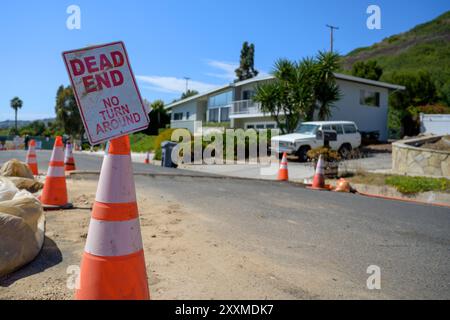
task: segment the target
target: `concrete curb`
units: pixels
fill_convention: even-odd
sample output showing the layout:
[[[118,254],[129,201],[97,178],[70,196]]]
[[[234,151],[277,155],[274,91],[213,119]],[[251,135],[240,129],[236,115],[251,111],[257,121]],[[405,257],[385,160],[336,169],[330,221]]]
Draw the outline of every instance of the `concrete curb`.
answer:
[[[434,202],[428,202],[400,197],[395,197],[382,195],[365,193],[361,192],[356,192],[357,194],[368,197],[396,201],[414,203],[414,204],[429,205],[441,207],[445,207],[450,208],[450,204]]]
[[[291,185],[300,188],[307,189],[307,185],[299,182],[291,181],[283,181],[260,179],[240,177],[213,175],[197,175],[181,173],[163,173],[141,172],[135,172],[134,176],[155,177],[168,177],[209,179],[223,180],[252,181],[263,183],[282,185]],[[364,197],[378,198],[390,201],[406,202],[425,205],[445,207],[450,207],[450,204],[437,202],[431,202],[403,197],[398,197],[380,194],[363,192],[356,191],[354,194]],[[92,171],[84,170],[86,171],[77,170],[69,173],[67,177],[73,179],[83,179],[82,175],[93,175],[97,176],[101,173],[98,171]]]
[[[180,173],[163,173],[141,172],[134,172],[135,176],[160,177],[166,177],[197,178],[206,179],[229,180],[254,181],[266,183],[273,183],[282,185],[287,184],[303,188],[307,187],[303,184],[298,182],[290,181],[282,181],[262,179],[253,178],[237,177],[228,176],[212,175],[199,175]],[[72,178],[77,179],[76,175],[77,176],[88,175],[99,175],[100,171],[79,170],[75,170],[68,173],[67,178]]]

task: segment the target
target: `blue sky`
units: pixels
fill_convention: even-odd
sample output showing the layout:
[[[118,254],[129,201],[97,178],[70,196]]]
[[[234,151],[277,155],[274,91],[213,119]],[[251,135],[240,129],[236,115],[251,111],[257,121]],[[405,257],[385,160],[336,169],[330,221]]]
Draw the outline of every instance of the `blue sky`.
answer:
[[[325,25],[332,24],[340,27],[335,36],[335,49],[344,54],[358,47],[370,45],[390,35],[408,30],[417,24],[428,21],[450,9],[450,2],[445,0],[414,1],[410,0],[335,0],[279,0],[275,1],[241,0],[214,0],[104,1],[24,1],[2,1],[0,13],[1,56],[0,63],[0,121],[14,118],[14,111],[8,106],[12,97],[19,96],[25,104],[19,114],[19,119],[30,120],[54,116],[55,93],[60,84],[68,85],[69,81],[61,56],[62,51],[79,48],[89,45],[121,40],[125,42],[131,62],[142,96],[148,100],[162,99],[167,102],[179,97],[185,87],[184,76],[192,78],[189,87],[201,91],[232,81],[243,41],[251,41],[256,45],[255,65],[263,73],[270,72],[274,61],[279,58],[299,59],[329,48],[329,32]],[[381,30],[369,30],[366,26],[367,15],[366,10],[371,3],[381,7]],[[67,7],[74,4],[81,8],[81,30],[70,30],[66,29]]]

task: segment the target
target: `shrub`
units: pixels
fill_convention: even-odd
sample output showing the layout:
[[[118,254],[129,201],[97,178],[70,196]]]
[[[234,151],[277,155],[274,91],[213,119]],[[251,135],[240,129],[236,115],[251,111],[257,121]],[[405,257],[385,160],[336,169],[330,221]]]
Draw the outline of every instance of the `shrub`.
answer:
[[[204,127],[217,127],[221,128],[221,127],[225,128],[229,128],[230,127],[230,123],[228,122],[203,122],[202,125]]]
[[[438,104],[434,104],[436,105],[428,105],[416,107],[412,107],[408,108],[408,110],[412,116],[417,117],[420,113],[429,114],[450,114],[450,107]]]
[[[172,141],[172,135],[175,130],[179,130],[174,128],[169,128],[171,129],[166,129],[160,132],[158,136],[154,139],[154,150],[155,154],[154,159],[157,160],[161,160],[162,153],[161,152],[161,143],[165,141]]]
[[[312,149],[307,152],[307,156],[311,161],[316,162],[318,161],[320,155],[322,155],[324,159],[324,161],[329,162],[337,162],[341,160],[341,158],[338,152],[326,147],[320,147],[318,148]]]
[[[404,194],[414,194],[422,192],[433,191],[437,191],[450,192],[450,180],[443,178],[414,177],[406,176],[390,176],[385,179],[385,184],[393,186],[400,192]]]
[[[142,133],[137,133],[130,135],[130,140],[131,150],[134,152],[148,152],[146,151],[154,150],[155,146],[154,144],[156,137],[157,136],[153,136]]]
[[[245,158],[248,159],[250,155],[250,144],[254,142],[257,146],[257,157],[260,153],[259,146],[260,141],[270,141],[271,136],[271,132],[269,130],[266,135],[262,135],[258,132],[256,132],[256,135],[251,137],[247,137],[240,135],[236,136],[232,144],[232,149],[234,153],[234,160],[238,159],[237,158],[237,153],[238,147],[245,151]],[[155,140],[155,159],[161,159],[161,152],[160,143],[166,140],[170,140],[173,129],[170,131],[166,131],[158,136]],[[207,147],[214,144],[214,138],[210,137],[215,135],[210,135],[202,138],[201,142],[201,146],[202,154]],[[227,157],[227,149],[226,133],[222,133],[223,145],[223,158],[226,159]],[[194,160],[194,139],[191,135],[191,159]],[[269,146],[271,142],[267,142],[267,146]],[[181,151],[179,156],[183,156]],[[211,155],[214,156],[214,150]]]

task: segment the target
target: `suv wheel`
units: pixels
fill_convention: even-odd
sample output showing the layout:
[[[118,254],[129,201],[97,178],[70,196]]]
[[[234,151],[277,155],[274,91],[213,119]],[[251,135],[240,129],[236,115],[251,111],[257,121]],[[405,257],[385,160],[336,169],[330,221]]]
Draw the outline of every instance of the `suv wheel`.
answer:
[[[342,158],[345,159],[349,159],[352,151],[352,149],[351,145],[347,144],[343,144],[339,149],[338,151]]]
[[[296,155],[298,158],[300,162],[307,162],[308,158],[307,153],[310,149],[310,147],[308,146],[301,146],[296,153]]]

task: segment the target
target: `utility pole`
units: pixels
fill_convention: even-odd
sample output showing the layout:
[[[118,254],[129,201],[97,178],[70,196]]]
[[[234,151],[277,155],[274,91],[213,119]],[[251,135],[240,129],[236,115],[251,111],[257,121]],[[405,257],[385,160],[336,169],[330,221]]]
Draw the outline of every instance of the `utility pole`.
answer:
[[[188,91],[188,83],[191,78],[187,77],[184,77],[184,78],[186,81],[186,94]]]
[[[330,25],[327,24],[326,27],[330,28],[330,51],[333,52],[334,36],[334,30],[339,30],[339,27],[334,26]]]

